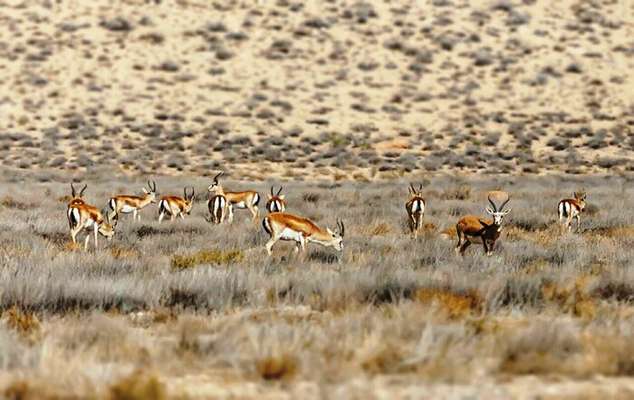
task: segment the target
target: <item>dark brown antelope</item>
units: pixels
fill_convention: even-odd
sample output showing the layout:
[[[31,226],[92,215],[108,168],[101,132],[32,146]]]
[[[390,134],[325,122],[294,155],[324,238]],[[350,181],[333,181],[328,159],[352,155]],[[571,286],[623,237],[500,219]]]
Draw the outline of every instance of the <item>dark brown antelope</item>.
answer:
[[[266,208],[269,213],[278,212],[285,212],[286,206],[285,195],[281,194],[283,187],[280,188],[275,195],[273,186],[271,186],[270,193],[268,196],[268,200],[266,204]]]
[[[422,222],[424,215],[426,203],[422,195],[422,184],[420,184],[418,189],[413,188],[415,187],[411,183],[408,189],[410,194],[410,199],[406,202],[405,206],[408,216],[408,221],[411,233],[416,239],[420,229],[422,226]]]
[[[578,231],[580,224],[580,215],[584,210],[586,206],[586,199],[587,195],[585,191],[578,192],[573,192],[573,199],[563,199],[558,204],[558,210],[559,220],[562,225],[570,231],[572,230],[572,225],[573,219],[576,220],[576,228]]]
[[[502,231],[502,223],[503,217],[509,213],[511,209],[504,210],[504,208],[511,198],[506,192],[495,191],[489,193],[488,200],[491,206],[485,209],[488,214],[492,215],[493,219],[489,219],[485,220],[473,215],[468,215],[461,218],[457,223],[456,227],[458,242],[455,249],[457,253],[464,255],[465,250],[473,243],[482,242],[486,256],[491,256],[493,248]],[[492,199],[492,195],[504,198],[502,204],[498,207]]]

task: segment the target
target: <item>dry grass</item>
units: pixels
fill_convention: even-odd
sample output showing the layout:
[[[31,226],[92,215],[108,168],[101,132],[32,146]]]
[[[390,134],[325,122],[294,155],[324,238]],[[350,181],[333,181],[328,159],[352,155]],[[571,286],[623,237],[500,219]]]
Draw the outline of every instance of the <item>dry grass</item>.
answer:
[[[486,397],[486,384],[495,385],[508,397],[531,375],[547,388],[553,377],[590,385],[595,374],[614,380],[633,375],[630,344],[634,320],[634,288],[629,267],[634,256],[634,212],[617,196],[632,196],[624,181],[588,177],[583,180],[553,177],[521,179],[500,176],[472,179],[468,185],[443,177],[429,178],[424,233],[414,241],[403,226],[407,182],[314,184],[286,182],[290,211],[312,217],[319,224],[332,227],[337,216],[347,222],[344,255],[310,244],[306,258],[293,257],[290,244],[280,244],[280,257],[266,258],[263,247],[267,237],[260,225],[249,221],[248,213],[237,209],[233,225],[213,226],[205,222],[205,202],[199,202],[187,219],[158,225],[152,206],[143,212],[142,222],[122,219],[112,242],[101,240],[98,251],[68,250],[65,204],[56,201],[68,188],[49,183],[51,195],[32,192],[28,185],[6,183],[0,190],[39,204],[33,209],[0,208],[3,265],[0,269],[0,385],[10,398],[84,397],[93,392],[98,398],[225,397],[255,397],[248,387],[272,393],[291,391],[303,398],[313,385],[327,396],[360,394],[352,382],[389,387],[395,393],[417,384],[443,397],[442,385],[455,384],[477,397]],[[461,213],[483,214],[488,189],[503,187],[512,193],[513,210],[492,258],[484,256],[480,245],[472,246],[465,257],[457,257],[448,234]],[[588,194],[597,208],[593,215],[583,215],[580,233],[563,233],[556,225],[556,203],[580,184],[593,188]],[[102,205],[114,188],[137,187],[135,181],[89,182],[88,201]],[[157,178],[157,183],[165,193],[182,191],[182,179]],[[227,181],[229,187],[253,187],[265,194],[270,185]],[[209,181],[192,178],[190,183],[202,192]],[[456,188],[469,199],[457,200]]]

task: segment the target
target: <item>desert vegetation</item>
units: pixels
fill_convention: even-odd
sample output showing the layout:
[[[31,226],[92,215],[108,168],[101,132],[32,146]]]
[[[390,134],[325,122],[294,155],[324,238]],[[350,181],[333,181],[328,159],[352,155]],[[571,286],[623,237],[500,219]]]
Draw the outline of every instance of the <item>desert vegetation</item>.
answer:
[[[125,174],[203,174],[227,163],[246,178],[272,176],[302,179],[325,177],[359,181],[398,176],[417,170],[508,173],[516,171],[536,173],[556,170],[572,174],[632,170],[633,127],[631,95],[634,88],[632,5],[629,1],[437,0],[416,1],[166,0],[83,0],[71,2],[3,1],[0,77],[0,160],[3,165],[27,170],[52,168],[89,171],[99,166]]]
[[[219,398],[263,396],[373,398],[383,390],[402,397],[420,390],[438,397],[510,398],[522,393],[584,395],[601,398],[617,392],[625,398],[633,393],[629,378],[634,374],[632,346],[634,288],[630,269],[634,239],[631,181],[624,177],[538,177],[496,176],[465,179],[448,176],[420,178],[428,207],[418,239],[410,237],[404,205],[408,197],[408,182],[345,183],[319,182],[284,182],[289,210],[334,227],[336,217],[347,222],[344,254],[310,244],[305,259],[292,256],[292,244],[280,245],[268,259],[263,246],[268,238],[259,223],[252,223],[248,211],[238,210],[233,224],[216,226],[205,221],[205,199],[199,197],[189,218],[158,225],[155,204],[143,210],[140,222],[122,215],[114,239],[87,253],[71,246],[65,215],[68,186],[55,174],[8,174],[0,188],[0,311],[0,385],[6,398]],[[490,258],[478,246],[474,244],[463,258],[455,254],[454,224],[465,211],[483,216],[487,190],[503,189],[511,193],[513,211],[505,218],[505,230]],[[578,233],[565,233],[557,224],[557,202],[582,186],[588,188],[588,206]],[[102,206],[115,191],[143,186],[145,180],[87,180],[86,200]],[[179,193],[185,180],[203,194],[208,179],[158,177],[159,194]],[[226,181],[232,187],[250,186],[265,194],[272,182]]]

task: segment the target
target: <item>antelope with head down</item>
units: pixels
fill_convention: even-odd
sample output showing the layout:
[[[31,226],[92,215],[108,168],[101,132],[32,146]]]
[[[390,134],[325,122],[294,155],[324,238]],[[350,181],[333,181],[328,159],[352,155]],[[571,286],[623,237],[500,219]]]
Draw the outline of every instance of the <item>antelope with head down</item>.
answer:
[[[110,218],[116,219],[118,220],[120,214],[124,214],[133,213],[133,220],[141,219],[140,211],[148,205],[152,203],[156,203],[156,183],[153,181],[147,181],[148,188],[142,188],[144,193],[142,196],[124,195],[117,195],[111,198],[108,203],[111,211]]]
[[[488,200],[491,206],[486,208],[486,212],[494,218],[485,220],[473,215],[468,215],[461,218],[457,223],[456,227],[458,242],[455,248],[456,252],[462,255],[470,244],[478,242],[483,244],[484,251],[487,256],[492,255],[493,248],[502,231],[502,223],[503,219],[512,209],[503,210],[510,198],[507,192],[494,191],[488,194]],[[503,199],[502,204],[498,207],[492,197]]]
[[[275,195],[274,191],[274,187],[272,185],[268,196],[268,200],[266,204],[266,208],[269,213],[278,212],[285,212],[286,206],[285,195],[281,194],[283,187],[280,188]]]
[[[586,206],[586,199],[587,195],[584,189],[583,191],[573,193],[573,199],[562,199],[558,204],[558,210],[559,220],[562,225],[570,231],[572,230],[572,225],[573,219],[576,220],[576,229],[579,230],[580,224],[580,215],[584,210]]]
[[[219,183],[218,178],[224,174],[222,171],[213,178],[212,184],[208,186],[208,191],[216,195],[224,195],[228,203],[228,222],[232,224],[233,218],[233,208],[244,209],[248,209],[252,215],[252,220],[256,220],[259,214],[258,205],[261,196],[255,191],[250,190],[237,192],[225,191],[223,187]]]
[[[94,245],[96,250],[98,244],[98,235],[100,234],[110,240],[113,236],[116,223],[111,223],[108,216],[104,219],[103,214],[95,207],[84,202],[76,202],[69,205],[67,209],[67,217],[71,236],[73,243],[77,243],[77,235],[83,230],[92,230],[94,237]],[[84,249],[87,250],[90,237],[89,231],[85,240]]]
[[[160,223],[167,214],[170,218],[172,222],[177,216],[184,220],[184,215],[189,215],[192,209],[195,195],[195,191],[192,186],[191,194],[187,194],[187,189],[185,186],[183,193],[184,193],[184,197],[176,196],[162,196],[158,204],[158,210],[159,214],[158,219]]]
[[[422,195],[422,184],[419,185],[418,189],[414,188],[413,184],[410,183],[409,189],[410,199],[406,202],[405,206],[408,216],[408,222],[411,234],[416,238],[420,229],[422,226],[422,222],[424,215],[426,203]]]
[[[269,256],[272,255],[272,248],[275,243],[280,240],[296,242],[295,253],[300,251],[304,252],[307,243],[316,243],[328,247],[332,247],[339,251],[343,250],[343,240],[345,229],[344,225],[342,221],[337,221],[337,230],[333,231],[328,228],[324,229],[319,227],[310,219],[286,213],[281,213],[275,212],[264,217],[263,222],[263,228],[269,234],[270,239],[266,244],[266,250]]]

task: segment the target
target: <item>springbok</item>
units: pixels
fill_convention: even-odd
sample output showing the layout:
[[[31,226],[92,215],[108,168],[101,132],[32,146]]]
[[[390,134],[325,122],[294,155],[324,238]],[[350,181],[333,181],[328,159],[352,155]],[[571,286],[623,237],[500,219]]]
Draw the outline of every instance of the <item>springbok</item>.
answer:
[[[426,203],[422,195],[422,184],[419,185],[418,189],[414,188],[413,184],[410,183],[408,190],[411,198],[406,202],[405,207],[407,212],[409,225],[411,234],[416,238],[420,229],[422,226],[422,222],[424,215]]]
[[[244,209],[248,209],[252,215],[252,220],[256,220],[259,214],[258,205],[261,196],[255,191],[247,190],[249,191],[233,192],[225,191],[223,187],[219,183],[218,178],[224,174],[223,170],[213,178],[213,182],[208,188],[209,193],[217,194],[221,194],[225,196],[228,202],[228,222],[232,224],[233,218],[233,208]]]
[[[285,212],[286,206],[285,195],[281,194],[283,187],[281,187],[275,195],[273,186],[271,186],[270,193],[268,196],[268,200],[266,204],[266,208],[269,213],[278,212]]]
[[[116,220],[114,224],[110,223],[108,216],[104,220],[102,213],[94,206],[82,202],[68,205],[67,216],[69,224],[70,232],[73,243],[77,243],[76,236],[83,230],[92,230],[94,234],[94,245],[96,250],[98,244],[98,233],[110,240],[114,234],[114,229],[116,225]],[[85,238],[84,250],[87,250],[90,237],[90,231]]]
[[[211,197],[208,201],[208,209],[211,216],[207,221],[211,223],[222,224],[226,218],[229,206],[228,202],[225,196],[221,194],[216,194]]]
[[[85,203],[85,198],[84,200],[83,194],[87,187],[87,184],[85,184],[78,194],[72,182],[70,183],[71,189],[71,199],[68,204],[69,207],[74,204],[81,204]]]
[[[184,219],[185,214],[189,215],[192,209],[195,192],[193,186],[192,189],[191,194],[188,195],[186,187],[184,187],[184,197],[174,196],[162,196],[158,204],[158,208],[159,214],[158,219],[159,223],[162,221],[166,214],[170,216],[170,221],[173,221],[177,217]]]
[[[585,191],[575,192],[574,191],[572,199],[563,199],[558,204],[558,209],[559,221],[563,224],[564,228],[568,227],[568,231],[572,231],[572,223],[573,219],[576,220],[576,228],[578,231],[580,224],[580,214],[584,211],[586,204],[586,199],[587,195]]]
[[[117,195],[111,198],[108,203],[111,210],[110,218],[118,219],[120,214],[124,214],[133,213],[133,220],[141,219],[140,210],[152,203],[156,203],[156,183],[153,181],[147,181],[148,188],[142,188],[144,193],[142,196],[124,195]]]
[[[266,249],[269,256],[272,255],[272,246],[279,240],[292,241],[296,241],[295,254],[300,251],[304,252],[306,247],[307,242],[315,243],[328,247],[332,247],[339,251],[343,251],[343,240],[345,229],[342,221],[337,221],[337,231],[333,231],[328,228],[322,229],[309,219],[291,214],[275,212],[264,217],[263,222],[263,229],[270,235],[270,239],[266,244]]]
[[[472,242],[481,242],[487,256],[491,256],[493,248],[502,231],[502,223],[503,217],[509,213],[511,209],[503,210],[506,205],[510,200],[510,196],[505,192],[495,191],[489,193],[487,198],[492,208],[486,207],[486,212],[492,216],[493,220],[488,219],[484,220],[476,216],[470,215],[465,216],[460,219],[456,226],[458,242],[455,248],[456,252],[462,255]],[[491,198],[492,194],[493,195],[502,197],[505,199],[499,208]]]

